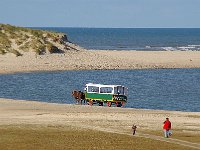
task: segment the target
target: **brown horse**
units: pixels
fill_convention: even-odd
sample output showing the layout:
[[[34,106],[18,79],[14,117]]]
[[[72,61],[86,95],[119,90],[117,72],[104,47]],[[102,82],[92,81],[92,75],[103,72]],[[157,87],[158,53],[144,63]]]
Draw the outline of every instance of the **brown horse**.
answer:
[[[72,93],[72,95],[75,99],[77,104],[82,104],[82,101],[85,100],[85,94],[82,92],[77,90],[73,90]]]

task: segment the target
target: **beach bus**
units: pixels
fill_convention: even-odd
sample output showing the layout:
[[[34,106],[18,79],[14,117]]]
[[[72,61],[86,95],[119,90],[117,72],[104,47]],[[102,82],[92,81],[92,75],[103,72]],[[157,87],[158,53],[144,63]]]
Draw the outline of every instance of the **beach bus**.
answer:
[[[95,104],[95,103],[100,105],[102,107],[105,102],[110,108],[112,104],[114,104],[118,107],[120,107],[124,105],[127,101],[127,96],[128,88],[125,87],[121,85],[109,85],[99,84],[89,83],[85,85],[85,93],[84,91],[85,96],[85,100],[91,105]]]

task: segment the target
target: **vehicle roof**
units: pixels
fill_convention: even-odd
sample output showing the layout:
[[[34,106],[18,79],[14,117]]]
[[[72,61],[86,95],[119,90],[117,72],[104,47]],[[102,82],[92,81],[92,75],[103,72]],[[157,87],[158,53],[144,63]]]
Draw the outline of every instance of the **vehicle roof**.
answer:
[[[120,86],[124,87],[121,85],[111,85],[99,84],[89,83],[85,85],[88,86],[92,86],[105,87],[114,87]]]

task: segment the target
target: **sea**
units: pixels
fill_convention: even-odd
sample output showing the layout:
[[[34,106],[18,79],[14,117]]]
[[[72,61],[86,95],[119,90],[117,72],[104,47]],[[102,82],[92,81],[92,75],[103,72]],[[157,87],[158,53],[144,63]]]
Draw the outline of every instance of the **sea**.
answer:
[[[69,28],[61,27],[63,28],[57,27],[51,27],[47,28],[36,28],[41,29],[53,31],[66,33],[70,42],[77,44],[87,49],[100,50],[134,50],[157,51],[200,51],[200,28]]]
[[[128,101],[125,105],[125,108],[132,108],[164,110],[184,111],[193,112],[200,112],[200,69],[145,69],[143,70],[85,70],[71,71],[37,72],[26,73],[4,74],[0,74],[0,97],[5,98],[29,100],[40,101],[52,103],[75,104],[75,101],[71,95],[72,90],[76,89],[83,91],[86,83],[114,84],[127,86],[128,90]]]
[[[83,91],[85,84],[89,83],[110,84],[118,84],[128,87],[128,101],[124,108],[156,109],[161,110],[190,111],[188,112],[200,112],[200,69],[149,69],[139,70],[89,70],[67,71],[41,72],[20,73],[8,74],[0,74],[0,98],[6,98],[40,101],[53,103],[76,104],[70,93],[75,89]],[[74,28],[42,27],[34,29],[41,29],[65,33],[70,41],[79,45],[87,49],[98,50],[122,50],[167,51],[200,51],[200,28],[183,28],[179,29],[173,28],[94,28]]]

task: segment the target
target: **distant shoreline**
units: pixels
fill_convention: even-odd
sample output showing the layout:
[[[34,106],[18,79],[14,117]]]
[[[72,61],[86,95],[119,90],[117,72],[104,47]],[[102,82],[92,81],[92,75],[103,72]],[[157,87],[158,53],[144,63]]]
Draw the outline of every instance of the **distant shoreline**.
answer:
[[[28,52],[21,56],[17,57],[12,54],[0,55],[0,73],[3,74],[21,72],[46,71],[53,71],[76,70],[108,70],[131,69],[164,69],[187,68],[200,68],[200,51],[135,51],[125,50],[121,51],[115,50],[85,50],[83,49],[79,51],[69,51],[65,53],[60,54],[56,54],[36,55],[32,52]]]
[[[200,29],[196,28],[98,28],[88,27],[76,28],[70,27],[72,28],[66,27],[42,27],[38,29],[65,33],[67,35],[71,42],[75,43],[87,49],[92,49],[99,50],[97,49],[108,50],[131,50],[135,49],[143,51],[153,51],[155,50],[160,51],[181,51],[200,50],[200,46],[198,41],[200,41]]]

